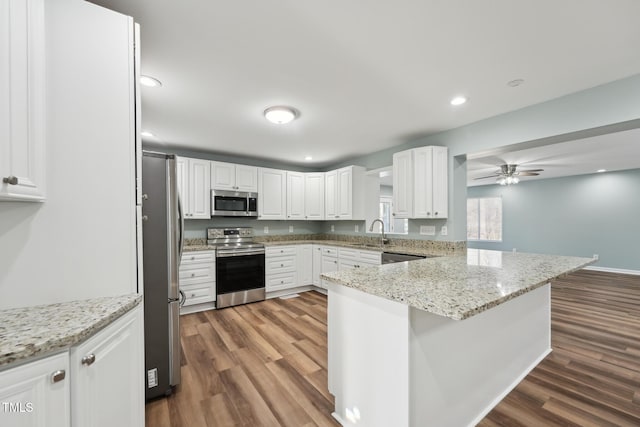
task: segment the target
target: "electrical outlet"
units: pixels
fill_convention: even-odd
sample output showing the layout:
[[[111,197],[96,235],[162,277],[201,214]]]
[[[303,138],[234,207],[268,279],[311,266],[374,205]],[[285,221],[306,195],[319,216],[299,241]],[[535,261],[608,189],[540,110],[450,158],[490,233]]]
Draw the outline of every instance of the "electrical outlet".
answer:
[[[294,227],[295,226],[291,225],[289,227],[289,231],[291,234],[294,230]]]
[[[594,260],[599,260],[599,254],[594,254],[593,257]]]
[[[264,234],[269,234],[269,228],[268,226],[264,226],[263,231]]]
[[[444,236],[448,235],[448,230],[447,226],[442,226],[441,229],[441,235]]]
[[[356,224],[354,228],[354,230],[356,233],[359,232],[359,225]]]
[[[427,235],[434,236],[436,232],[435,226],[429,226],[423,225],[421,226],[420,227],[420,234],[423,235]]]
[[[335,232],[335,225],[331,225],[331,232]]]
[[[516,248],[512,248],[512,252],[515,253],[517,252]]]

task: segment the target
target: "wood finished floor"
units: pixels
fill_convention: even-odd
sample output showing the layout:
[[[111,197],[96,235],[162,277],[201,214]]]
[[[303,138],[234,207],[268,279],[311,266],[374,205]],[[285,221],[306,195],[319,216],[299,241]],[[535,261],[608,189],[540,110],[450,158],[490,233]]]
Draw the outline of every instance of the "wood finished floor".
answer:
[[[222,310],[181,316],[183,357],[182,384],[172,396],[149,403],[146,408],[146,426],[151,427],[293,426],[338,426],[330,416],[334,401],[327,389],[326,297],[316,292],[305,292],[297,298],[283,300],[277,299]],[[582,270],[552,283],[552,353],[531,372],[521,383],[480,422],[479,426],[537,427],[556,426],[640,426],[640,277]]]

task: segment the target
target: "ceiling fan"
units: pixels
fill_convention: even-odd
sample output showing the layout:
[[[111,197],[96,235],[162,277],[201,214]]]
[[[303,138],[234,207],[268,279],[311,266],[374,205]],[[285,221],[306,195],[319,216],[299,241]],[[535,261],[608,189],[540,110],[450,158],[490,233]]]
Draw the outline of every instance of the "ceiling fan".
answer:
[[[545,169],[533,169],[527,170],[517,171],[517,164],[504,164],[500,166],[500,170],[497,171],[492,175],[482,177],[474,178],[476,180],[497,177],[496,183],[503,185],[507,185],[516,184],[520,181],[518,176],[538,176],[540,172]]]

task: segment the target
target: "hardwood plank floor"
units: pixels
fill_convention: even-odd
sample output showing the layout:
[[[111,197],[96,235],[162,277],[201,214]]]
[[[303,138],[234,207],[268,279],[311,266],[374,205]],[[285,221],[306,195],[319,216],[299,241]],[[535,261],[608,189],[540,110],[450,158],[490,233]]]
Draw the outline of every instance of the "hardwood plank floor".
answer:
[[[294,299],[277,299],[220,310],[181,316],[183,354],[182,367],[183,382],[172,396],[151,402],[146,407],[147,427],[272,426],[338,426],[331,416],[334,401],[327,388],[326,296],[316,292],[306,292]],[[640,426],[640,277],[582,270],[552,283],[552,353],[542,362],[480,422],[479,426],[537,427],[542,426]]]
[[[552,352],[508,395],[478,424],[482,427],[495,426],[595,426],[640,426],[640,327],[640,276],[635,276],[582,270],[553,282],[551,293]]]
[[[327,347],[326,296],[314,291],[302,293],[295,299],[276,299],[224,309],[181,316],[182,370],[182,383],[171,396],[150,402],[146,407],[146,426],[154,427],[288,426],[292,427],[339,426],[331,416],[334,402],[327,388]]]

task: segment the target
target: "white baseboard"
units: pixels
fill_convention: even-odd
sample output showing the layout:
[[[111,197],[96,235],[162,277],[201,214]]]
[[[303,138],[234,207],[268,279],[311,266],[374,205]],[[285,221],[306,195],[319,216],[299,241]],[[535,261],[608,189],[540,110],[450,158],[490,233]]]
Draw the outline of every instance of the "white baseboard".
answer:
[[[276,298],[289,295],[317,289],[314,285],[306,285],[304,286],[300,286],[276,291],[266,292],[266,299]]]
[[[588,266],[583,269],[588,270],[599,271],[606,272],[622,274],[636,275],[640,275],[640,270],[623,269],[594,266]]]
[[[552,349],[549,349],[541,355],[517,378],[513,382],[503,393],[495,398],[477,417],[469,426],[470,427],[476,426],[483,418],[511,392],[543,359],[552,352]]]

